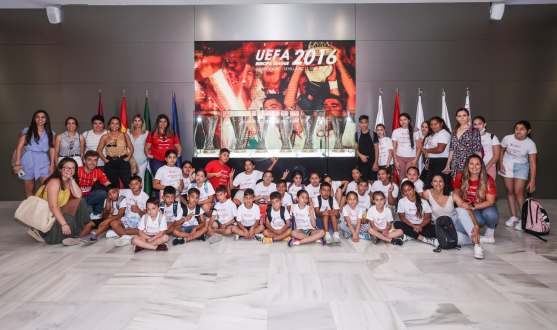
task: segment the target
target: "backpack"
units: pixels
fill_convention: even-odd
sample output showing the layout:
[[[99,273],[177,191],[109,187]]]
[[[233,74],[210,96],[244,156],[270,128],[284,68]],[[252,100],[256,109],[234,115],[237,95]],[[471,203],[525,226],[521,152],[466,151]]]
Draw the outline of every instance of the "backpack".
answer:
[[[116,205],[115,209],[118,210],[120,209],[120,203],[121,203],[124,198],[125,200],[125,196],[122,195],[121,194],[115,202],[111,202]]]
[[[198,224],[201,224],[200,220],[200,216],[203,212],[201,210],[201,205],[196,205],[193,214],[196,216],[192,217],[197,219]],[[190,209],[186,206],[185,205],[186,210],[186,214],[189,210]]]
[[[175,200],[173,202],[172,208],[173,206],[173,211],[174,217],[177,217],[177,210],[179,201]],[[164,214],[164,212],[166,205],[164,201],[160,207],[160,211]]]
[[[435,220],[435,226],[436,236],[439,243],[439,246],[436,252],[440,252],[441,249],[452,249],[456,248],[460,249],[460,245],[458,245],[458,239],[457,232],[454,226],[453,222],[451,218],[447,216],[441,216]]]
[[[150,216],[146,214],[145,214],[142,219],[144,223],[145,228],[147,225],[148,220]],[[164,216],[164,215],[160,213],[157,215],[157,219],[159,228],[160,228],[161,220]]]
[[[289,190],[293,185],[295,183],[291,182],[287,187],[287,191],[289,191]],[[301,186],[303,190],[304,189],[305,191],[305,186],[302,182]]]
[[[548,241],[540,237],[540,236],[549,234],[550,229],[550,225],[548,216],[545,210],[537,201],[532,198],[530,193],[528,193],[527,198],[523,204],[522,209],[522,229],[527,233],[533,235],[546,242]]]
[[[279,211],[280,213],[280,217],[284,222],[286,225],[286,220],[284,214],[285,216],[285,207],[283,206],[281,206]],[[271,218],[271,213],[273,209],[272,207],[267,207],[266,212],[266,216],[271,222],[272,216]]]
[[[208,194],[208,188],[207,181],[204,181],[203,186],[205,193]],[[193,188],[199,189],[197,187],[197,182],[195,182],[190,185],[190,189]]]
[[[318,206],[320,211],[322,204],[322,196],[320,195],[317,196],[318,202]],[[328,200],[330,208],[331,208],[332,211],[333,209],[333,200],[332,196],[329,196]]]

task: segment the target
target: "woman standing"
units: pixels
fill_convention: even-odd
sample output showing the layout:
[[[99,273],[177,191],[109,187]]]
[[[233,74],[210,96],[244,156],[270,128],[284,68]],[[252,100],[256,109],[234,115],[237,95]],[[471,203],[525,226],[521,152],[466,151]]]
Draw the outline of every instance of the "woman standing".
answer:
[[[495,203],[497,193],[494,180],[487,174],[482,158],[478,155],[470,155],[465,164],[462,172],[458,173],[453,182],[453,186],[455,191],[454,198],[457,207],[457,218],[463,223],[472,223],[470,212],[476,219],[479,227],[486,225],[487,227],[485,235],[480,237],[480,242],[491,244],[495,243],[494,235],[495,227],[499,218],[499,214],[497,206]]]
[[[49,116],[45,110],[39,110],[34,113],[30,126],[22,130],[16,151],[15,163],[13,167],[13,172],[17,174],[22,169],[25,175],[18,177],[23,180],[26,194],[26,198],[33,195],[35,188],[35,180],[40,180],[41,184],[45,181],[50,174],[54,171],[56,160],[54,145],[54,137],[55,133],[51,129]],[[25,147],[26,153],[22,152]]]
[[[97,151],[100,157],[105,163],[105,173],[109,181],[116,184],[120,181],[124,189],[129,189],[129,184],[131,177],[131,168],[129,162],[130,157],[134,152],[134,148],[128,135],[120,131],[121,127],[121,123],[119,117],[112,117],[109,121],[109,132],[100,139]],[[102,152],[106,145],[106,158],[102,153]]]
[[[167,116],[162,114],[157,117],[153,130],[147,135],[144,151],[149,161],[150,168],[153,178],[158,170],[158,169],[166,164],[165,157],[166,151],[171,150],[177,151],[178,157],[181,157],[182,149],[180,145],[180,142],[177,136],[170,127],[170,122]]]
[[[469,114],[468,110],[464,108],[459,108],[456,113],[457,124],[453,130],[450,143],[448,160],[446,164],[445,171],[449,171],[454,179],[459,172],[463,171],[464,165],[470,155],[476,154],[481,157],[482,149],[480,132],[469,125]]]
[[[85,138],[76,131],[79,126],[78,121],[72,117],[68,117],[65,122],[65,124],[67,131],[55,137],[55,155],[57,155],[56,164],[61,160],[66,157],[73,158],[77,163],[80,168],[83,164],[82,160],[83,156],[83,151],[85,147]]]
[[[448,159],[449,153],[449,145],[451,138],[450,132],[443,119],[436,116],[430,119],[430,125],[431,129],[427,136],[424,138],[423,149],[426,164],[421,174],[421,179],[425,185],[429,185],[431,178],[428,177],[430,173],[441,173],[444,169]]]
[[[514,128],[514,135],[506,135],[501,142],[500,163],[500,168],[499,173],[504,179],[505,186],[510,210],[512,215],[510,219],[506,221],[506,226],[515,226],[515,230],[522,230],[520,219],[522,212],[521,208],[524,201],[524,190],[530,171],[530,182],[526,188],[530,194],[535,191],[535,184],[537,172],[537,149],[535,144],[531,139],[531,127],[529,122],[525,121],[519,121]],[[518,202],[518,214],[516,206]]]
[[[133,145],[134,151],[133,156],[139,168],[138,176],[142,178],[142,182],[144,182],[144,178],[147,165],[147,157],[144,152],[148,130],[147,132],[144,119],[137,113],[133,118],[132,122],[132,126],[127,132]]]
[[[85,141],[85,147],[83,153],[88,152],[86,151],[92,150],[97,151],[100,139],[107,134],[105,127],[104,121],[104,117],[100,115],[96,115],[92,117],[91,122],[94,129],[87,131],[83,134]],[[104,171],[104,162],[102,158],[99,157],[97,167]],[[104,155],[104,150],[98,153]]]
[[[421,151],[420,149],[422,140],[420,132],[415,132],[413,127],[411,124],[411,119],[410,115],[406,113],[401,113],[399,119],[400,127],[393,131],[392,135],[393,149],[393,155],[395,168],[399,171],[399,180],[403,180],[406,176],[407,169],[412,166],[417,166]]]
[[[497,173],[496,165],[499,160],[501,147],[498,138],[494,134],[486,132],[486,122],[483,116],[478,116],[473,119],[473,127],[480,131],[481,137],[481,141],[483,149],[483,157],[484,163],[486,167],[487,172],[495,181],[496,177],[496,171]]]

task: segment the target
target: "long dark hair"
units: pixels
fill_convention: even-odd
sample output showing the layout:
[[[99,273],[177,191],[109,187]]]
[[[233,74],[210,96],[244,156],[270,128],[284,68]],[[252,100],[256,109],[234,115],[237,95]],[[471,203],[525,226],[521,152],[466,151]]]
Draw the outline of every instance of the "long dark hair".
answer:
[[[415,202],[417,210],[415,215],[421,218],[423,217],[423,209],[421,197],[419,195],[415,190],[415,186],[411,181],[407,180],[401,184],[401,190],[403,190],[404,186],[410,186],[415,191],[414,195],[416,199],[416,202]]]
[[[452,136],[456,135],[457,131],[460,126],[460,124],[457,119],[457,122],[454,128],[453,129],[451,136]],[[467,115],[469,115],[469,111],[465,108],[459,108],[456,112],[455,116],[457,116],[459,112],[463,111],[467,113]]]
[[[79,184],[78,171],[78,165],[76,161],[72,158],[68,157],[65,157],[60,161],[58,165],[54,170],[52,174],[44,181],[43,185],[46,189],[47,184],[52,180],[56,179],[59,180],[61,189],[64,190],[61,170],[65,165],[66,163],[71,162],[73,163],[75,167],[75,171],[73,177],[74,181]]]
[[[415,148],[414,141],[414,129],[412,125],[411,124],[411,118],[409,114],[407,113],[403,113],[399,115],[398,119],[400,120],[401,117],[405,117],[409,120],[408,127],[410,141],[411,149],[413,149]]]
[[[30,145],[32,137],[34,139],[35,143],[39,143],[40,136],[38,132],[38,127],[36,123],[36,118],[39,113],[43,113],[45,116],[45,120],[44,129],[47,135],[48,139],[48,144],[50,148],[54,148],[53,139],[53,135],[51,127],[48,113],[44,110],[37,110],[33,115],[31,123],[28,128],[28,131],[26,132],[25,145]]]
[[[531,126],[529,122],[527,121],[522,120],[518,122],[514,125],[515,130],[517,125],[522,125],[529,131],[531,130]],[[529,132],[527,136],[529,138],[531,138],[531,134]]]
[[[153,129],[151,132],[151,137],[152,139],[155,135],[160,136],[164,135],[163,134],[167,137],[171,138],[174,137],[174,133],[172,129],[171,128],[171,123],[168,117],[164,114],[161,114],[156,118],[155,123]],[[167,122],[167,126],[164,132],[160,132],[159,127],[159,122],[164,118]]]
[[[447,131],[448,133],[452,133],[451,132],[445,122],[441,117],[435,116],[428,121],[431,123],[431,121],[435,121],[434,120],[440,123],[442,127],[441,129],[443,130],[443,129]],[[430,125],[430,129],[427,136],[424,139],[430,136],[434,134],[433,130],[431,129],[431,125]]]

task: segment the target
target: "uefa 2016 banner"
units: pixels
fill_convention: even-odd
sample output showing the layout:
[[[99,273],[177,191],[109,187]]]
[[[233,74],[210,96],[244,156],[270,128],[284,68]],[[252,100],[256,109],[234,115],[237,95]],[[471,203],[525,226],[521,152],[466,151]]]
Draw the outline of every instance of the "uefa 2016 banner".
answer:
[[[355,70],[355,41],[220,41],[216,42],[195,42],[195,109],[199,111],[230,110],[318,110],[328,106],[332,110],[354,110],[356,105]],[[338,104],[324,105],[324,100],[334,94]]]

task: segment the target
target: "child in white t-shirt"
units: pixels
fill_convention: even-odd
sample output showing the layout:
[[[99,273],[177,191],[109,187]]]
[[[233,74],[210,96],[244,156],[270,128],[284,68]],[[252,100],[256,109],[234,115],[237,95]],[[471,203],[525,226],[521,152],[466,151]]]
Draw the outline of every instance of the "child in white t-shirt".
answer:
[[[276,185],[272,182],[274,178],[271,171],[265,171],[263,175],[263,181],[257,184],[254,190],[255,196],[255,200],[260,204],[269,204],[270,202],[269,197],[272,192],[276,191]]]
[[[160,199],[154,197],[150,197],[146,204],[147,214],[144,215],[138,225],[139,236],[133,236],[131,243],[135,245],[134,252],[138,252],[144,249],[149,249],[158,251],[160,250],[165,251],[169,249],[166,243],[169,239],[169,236],[165,234],[167,227],[167,223],[165,217],[160,211]]]
[[[391,172],[389,168],[380,168],[378,172],[378,180],[373,183],[371,187],[372,192],[380,191],[389,198],[386,197],[386,207],[390,208],[394,216],[395,211],[394,206],[398,197],[399,192],[399,188],[394,182],[392,178]]]
[[[344,186],[343,192],[344,196],[342,196],[340,204],[340,208],[343,209],[346,204],[346,196],[350,191],[357,192],[358,192],[358,183],[363,180],[367,182],[367,178],[362,178],[362,174],[359,168],[355,167],[351,172],[353,179],[354,180],[348,183],[348,184]],[[366,192],[368,195],[371,191],[370,190]]]
[[[175,188],[171,186],[167,186],[163,191],[163,200],[160,208],[167,222],[167,231],[169,234],[174,232],[175,229],[181,228],[184,221],[183,212],[180,201],[176,199],[176,192]]]
[[[408,180],[414,184],[417,193],[422,197],[423,193],[424,182],[419,178],[420,176],[419,170],[416,166],[412,166],[407,169],[407,177],[400,182],[402,183]]]
[[[287,185],[285,180],[282,179],[277,182],[276,187],[277,191],[280,193],[282,202],[282,206],[286,207],[286,208],[290,213],[291,207],[294,203],[294,199],[292,195],[286,191]]]
[[[345,219],[339,224],[339,228],[343,231],[345,239],[351,238],[353,242],[359,242],[360,238],[365,239],[365,236],[360,235],[365,234],[370,226],[369,224],[362,224],[362,217],[366,209],[361,207],[358,204],[358,198],[357,193],[352,191],[347,194],[347,203],[344,207],[342,211],[342,217]]]
[[[200,193],[197,188],[191,188],[188,192],[188,200],[184,209],[186,214],[183,219],[181,227],[174,229],[172,235],[176,237],[173,241],[173,245],[183,244],[195,239],[199,239],[205,241],[204,235],[207,231],[207,227],[205,217],[201,208],[198,204],[198,201]]]
[[[163,191],[167,186],[171,186],[175,188],[177,192],[181,193],[183,189],[182,173],[181,169],[175,166],[178,159],[177,154],[175,150],[168,150],[165,154],[166,165],[163,166],[158,169],[153,182],[153,188],[160,191],[160,197],[162,201]]]
[[[375,191],[372,196],[375,205],[368,209],[366,216],[366,218],[370,220],[370,226],[367,231],[369,235],[373,236],[372,242],[377,243],[377,238],[395,245],[402,245],[403,243],[402,239],[397,238],[401,233],[397,231],[395,234],[391,233],[393,230],[392,226],[393,218],[392,213],[389,209],[385,207],[385,203],[386,199],[384,193],[381,191]]]
[[[260,214],[260,208],[256,205],[254,205],[254,191],[250,187],[244,190],[243,199],[243,203],[238,207],[236,220],[237,226],[231,226],[232,233],[235,233],[235,240],[238,240],[242,237],[250,240],[254,238],[264,230],[264,226],[260,222],[261,215]]]
[[[137,227],[142,217],[146,212],[146,203],[149,197],[146,193],[142,191],[142,179],[138,176],[133,176],[130,181],[130,189],[124,189],[120,190],[120,195],[126,197],[126,206],[125,215],[118,221],[112,221],[110,225],[112,231],[107,232],[107,238],[118,236],[121,236],[113,242],[117,246],[123,246],[131,244],[132,235],[137,235],[138,231]]]
[[[322,239],[325,235],[325,231],[317,228],[312,202],[306,190],[300,190],[297,195],[298,199],[298,203],[293,205],[291,215],[293,217],[295,225],[295,230],[292,231],[292,239],[287,243],[290,247],[313,242],[324,244],[324,240]]]
[[[227,188],[223,185],[219,185],[216,190],[216,196],[217,202],[215,206],[215,209],[208,225],[208,230],[207,234],[210,236],[209,241],[211,243],[216,243],[223,238],[218,235],[225,235],[227,236],[232,234],[232,226],[236,226],[237,206],[231,200],[226,198],[228,193]]]
[[[315,172],[310,173],[309,181],[310,179],[310,184],[306,186],[306,189],[305,189],[308,194],[309,198],[312,199],[316,197],[320,194],[320,177],[319,173]]]
[[[196,171],[195,178],[195,182],[191,184],[190,189],[195,188],[199,190],[200,194],[198,203],[202,208],[204,213],[207,218],[211,217],[214,204],[213,203],[214,196],[215,192],[210,182],[206,180],[207,174],[206,169],[200,169]]]
[[[378,167],[388,167],[392,169],[392,165],[394,164],[393,157],[393,144],[391,138],[385,136],[386,129],[383,124],[378,124],[376,127],[376,132],[378,136],[379,140],[378,163]]]
[[[364,209],[368,209],[371,205],[371,197],[369,193],[370,193],[369,184],[366,180],[362,179],[359,179],[359,180],[356,193],[358,198],[358,205]]]
[[[242,205],[243,199],[244,191],[249,188],[255,190],[256,185],[258,180],[262,179],[264,172],[259,171],[255,169],[255,161],[251,159],[246,159],[244,163],[245,172],[240,173],[234,178],[232,182],[232,186],[238,189],[232,201],[237,205]],[[271,165],[267,169],[267,171],[272,171],[273,168],[278,160],[279,159],[275,157],[271,157]]]
[[[340,204],[342,197],[343,192],[342,191],[344,187],[346,187],[349,181],[345,180],[339,181],[334,181],[331,176],[327,175],[324,175],[323,180],[323,182],[328,182],[331,186],[331,195],[334,197],[338,204]]]
[[[265,216],[265,230],[260,234],[256,235],[256,238],[264,243],[270,243],[276,241],[284,240],[290,243],[292,231],[290,227],[291,221],[291,217],[287,208],[282,205],[282,199],[279,192],[273,192],[270,196],[271,205],[267,208]]]
[[[306,186],[302,183],[303,181],[303,174],[301,171],[297,170],[293,172],[292,178],[293,182],[287,182],[287,192],[291,194],[294,198],[294,203],[297,203],[297,193],[299,190],[306,189]],[[286,170],[285,174],[288,174],[288,170]]]
[[[191,186],[192,182],[195,182],[195,170],[192,165],[191,161],[187,160],[182,162],[181,168],[182,172],[182,183],[183,189],[180,194],[180,200],[182,204],[187,204],[187,200],[188,192]]]
[[[338,230],[339,208],[338,204],[331,194],[331,186],[327,183],[324,182],[321,186],[320,191],[321,194],[312,199],[316,217],[321,218],[325,232],[325,244],[341,243],[340,236]],[[331,237],[329,230],[329,222],[332,226],[333,230],[333,236]]]

